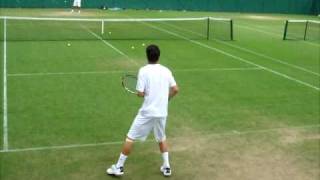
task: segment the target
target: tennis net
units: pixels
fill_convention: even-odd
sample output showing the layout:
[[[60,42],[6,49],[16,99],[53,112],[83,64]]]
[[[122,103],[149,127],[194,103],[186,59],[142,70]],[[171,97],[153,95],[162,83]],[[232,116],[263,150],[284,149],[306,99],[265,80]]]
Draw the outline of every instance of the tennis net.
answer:
[[[311,41],[320,42],[320,21],[306,20],[287,20],[285,24],[285,26],[283,40],[306,40]]]
[[[53,41],[76,40],[95,40],[99,39],[110,40],[156,40],[203,39],[214,39],[233,40],[233,28],[231,19],[214,18],[210,17],[192,18],[152,18],[148,19],[144,18],[132,19],[91,19],[69,18],[47,18],[25,17],[0,17],[1,21],[2,31],[6,26],[6,41]]]

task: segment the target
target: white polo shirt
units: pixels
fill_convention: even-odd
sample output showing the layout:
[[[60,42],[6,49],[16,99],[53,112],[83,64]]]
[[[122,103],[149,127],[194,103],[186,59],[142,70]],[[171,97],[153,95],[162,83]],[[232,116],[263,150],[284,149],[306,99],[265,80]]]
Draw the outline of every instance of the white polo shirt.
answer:
[[[73,5],[75,7],[81,7],[81,0],[74,0]]]
[[[136,90],[145,93],[144,100],[143,104],[139,111],[142,116],[149,117],[166,117],[168,113],[168,107],[169,91],[170,87],[176,86],[176,83],[172,74],[170,70],[164,66],[157,64],[148,64],[141,68],[140,69],[138,75],[138,80]]]

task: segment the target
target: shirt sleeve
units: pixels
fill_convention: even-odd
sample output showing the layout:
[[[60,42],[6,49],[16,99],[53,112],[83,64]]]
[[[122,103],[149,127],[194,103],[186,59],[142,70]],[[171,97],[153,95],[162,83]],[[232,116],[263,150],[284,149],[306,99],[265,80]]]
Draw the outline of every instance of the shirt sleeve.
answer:
[[[169,86],[172,87],[177,85],[175,80],[171,72],[170,71],[169,82]]]
[[[145,80],[145,78],[142,72],[141,73],[141,69],[138,74],[137,84],[136,86],[136,90],[140,92],[144,92],[145,88],[145,83],[146,85]]]

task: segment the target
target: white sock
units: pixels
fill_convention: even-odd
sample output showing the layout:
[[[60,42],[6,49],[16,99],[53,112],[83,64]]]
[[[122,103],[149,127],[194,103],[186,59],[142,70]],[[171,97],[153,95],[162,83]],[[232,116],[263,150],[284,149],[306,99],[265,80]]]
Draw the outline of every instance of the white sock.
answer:
[[[121,153],[117,163],[116,166],[118,168],[123,167],[125,162],[127,158],[127,156]]]
[[[170,167],[169,160],[169,153],[167,152],[163,152],[165,153],[162,153],[163,162],[163,166],[166,167]]]

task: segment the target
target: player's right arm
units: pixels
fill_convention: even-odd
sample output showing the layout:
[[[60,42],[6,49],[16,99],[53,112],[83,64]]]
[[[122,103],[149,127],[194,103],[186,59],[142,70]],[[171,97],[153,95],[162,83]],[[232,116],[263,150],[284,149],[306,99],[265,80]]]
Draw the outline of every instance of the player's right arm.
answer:
[[[143,92],[138,91],[137,94],[138,97],[144,97],[145,95],[145,93]]]

